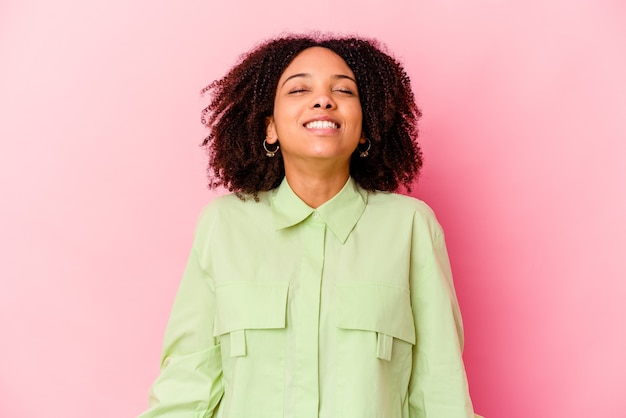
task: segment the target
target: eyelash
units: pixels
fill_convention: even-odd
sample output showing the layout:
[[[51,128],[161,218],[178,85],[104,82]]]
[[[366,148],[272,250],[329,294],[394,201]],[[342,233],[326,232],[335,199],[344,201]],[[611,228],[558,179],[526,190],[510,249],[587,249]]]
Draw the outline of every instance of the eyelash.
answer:
[[[340,88],[340,89],[333,90],[345,94],[354,95],[354,93],[352,90],[348,89],[344,89]],[[308,91],[307,89],[294,89],[296,90],[292,90],[287,94],[295,94],[302,93]]]

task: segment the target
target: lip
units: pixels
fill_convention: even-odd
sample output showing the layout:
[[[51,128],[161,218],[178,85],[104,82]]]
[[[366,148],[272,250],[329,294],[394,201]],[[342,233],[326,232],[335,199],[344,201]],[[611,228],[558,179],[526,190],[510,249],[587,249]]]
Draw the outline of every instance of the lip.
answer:
[[[311,122],[318,121],[329,121],[337,125],[337,129],[341,128],[341,124],[335,119],[329,116],[325,115],[319,115],[310,118],[303,123],[302,126],[306,127],[307,124]]]

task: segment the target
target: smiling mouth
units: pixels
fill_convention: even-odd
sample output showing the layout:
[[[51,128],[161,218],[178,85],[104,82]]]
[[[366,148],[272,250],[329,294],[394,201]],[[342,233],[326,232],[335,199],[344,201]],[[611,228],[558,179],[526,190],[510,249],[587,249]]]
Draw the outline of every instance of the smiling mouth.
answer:
[[[312,121],[305,124],[305,128],[312,129],[338,129],[339,125],[338,124],[331,121]]]

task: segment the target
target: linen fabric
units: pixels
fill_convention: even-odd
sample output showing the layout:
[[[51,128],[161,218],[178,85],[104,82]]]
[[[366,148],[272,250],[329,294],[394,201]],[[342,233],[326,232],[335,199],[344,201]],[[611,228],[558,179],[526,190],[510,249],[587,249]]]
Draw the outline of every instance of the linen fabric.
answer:
[[[420,200],[398,194],[363,191],[351,177],[339,193],[317,209],[310,208],[293,192],[285,178],[278,188],[244,200],[232,194],[217,198],[204,208],[198,223],[191,253],[174,303],[164,339],[161,373],[152,387],[149,410],[139,417],[251,418],[474,418],[462,357],[463,329],[442,230],[431,209]]]

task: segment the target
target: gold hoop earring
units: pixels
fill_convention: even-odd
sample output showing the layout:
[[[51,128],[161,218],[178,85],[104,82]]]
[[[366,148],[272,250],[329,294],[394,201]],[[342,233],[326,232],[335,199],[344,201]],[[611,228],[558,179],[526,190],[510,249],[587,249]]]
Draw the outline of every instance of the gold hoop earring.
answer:
[[[366,143],[366,149],[360,149],[359,146],[363,144],[358,144],[357,146],[357,150],[359,153],[359,157],[364,158],[368,156],[369,155],[369,151],[371,147],[371,142],[369,139],[365,138],[367,142]]]
[[[266,152],[266,156],[271,158],[275,156],[277,151],[281,148],[280,147],[279,145],[276,145],[276,148],[273,150],[268,149],[267,146],[267,137],[263,142],[263,147]]]

